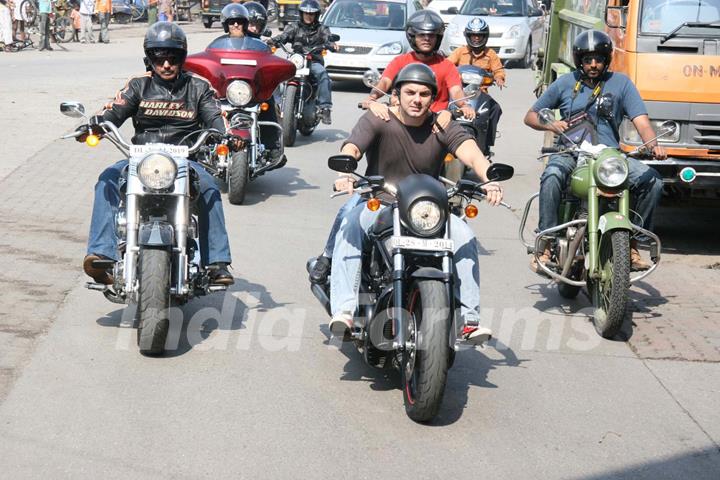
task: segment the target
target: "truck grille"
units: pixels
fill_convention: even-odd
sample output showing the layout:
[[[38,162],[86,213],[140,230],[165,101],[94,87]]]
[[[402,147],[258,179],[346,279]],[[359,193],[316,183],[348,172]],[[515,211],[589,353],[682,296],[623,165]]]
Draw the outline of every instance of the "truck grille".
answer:
[[[716,148],[720,147],[720,122],[701,122],[693,125],[696,131],[696,135],[692,138],[700,145],[711,148]]]

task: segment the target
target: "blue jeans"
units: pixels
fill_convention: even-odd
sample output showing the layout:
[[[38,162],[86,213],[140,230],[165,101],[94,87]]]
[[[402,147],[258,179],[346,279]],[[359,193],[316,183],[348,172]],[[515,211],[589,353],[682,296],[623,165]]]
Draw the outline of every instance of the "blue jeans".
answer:
[[[340,209],[337,214],[334,221],[324,249],[323,255],[328,258],[332,258],[337,234],[344,218],[361,200],[361,196],[356,193],[352,195]]]
[[[128,164],[128,160],[121,160],[103,171],[99,177],[95,187],[95,194],[87,250],[87,254],[99,254],[116,261],[120,260],[117,249],[118,240],[115,229],[115,217],[120,202],[119,179],[122,171]],[[200,195],[197,200],[199,209],[200,250],[203,266],[218,262],[231,263],[231,258],[220,192],[212,176],[200,165],[191,161],[190,164],[197,173],[199,178]]]
[[[317,94],[318,104],[320,108],[332,108],[331,87],[331,80],[325,68],[322,64],[315,62],[311,62],[309,67],[311,74],[317,82],[318,86],[318,90]]]
[[[368,245],[368,232],[381,210],[373,212],[366,208],[366,202],[361,202],[349,211],[342,222],[334,248],[334,259],[331,272],[331,311],[333,315],[343,312],[354,313],[358,306],[358,296],[361,277],[362,252]],[[451,237],[454,242],[455,295],[461,303],[460,314],[464,320],[479,320],[479,284],[478,243],[470,227],[454,214],[451,218]]]
[[[561,197],[570,176],[576,165],[576,160],[570,155],[552,155],[541,177],[539,201],[539,230],[543,230],[559,225],[558,213]],[[628,162],[629,166],[629,174],[628,178],[631,197],[631,203],[630,208],[641,216],[643,220],[642,227],[648,230],[652,230],[653,222],[653,213],[662,195],[662,178],[655,170],[635,159],[629,158]]]

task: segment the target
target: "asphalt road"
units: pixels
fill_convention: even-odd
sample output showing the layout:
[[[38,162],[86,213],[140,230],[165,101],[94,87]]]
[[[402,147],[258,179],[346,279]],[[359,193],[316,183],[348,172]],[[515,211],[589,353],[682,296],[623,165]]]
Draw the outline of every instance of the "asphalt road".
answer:
[[[531,101],[532,72],[510,70],[507,90],[496,93],[504,109],[495,160],[515,165],[517,174],[505,187],[513,211],[481,205],[480,214],[471,224],[480,239],[483,317],[499,339],[485,349],[461,351],[451,372],[440,417],[431,426],[415,424],[405,416],[397,375],[365,368],[357,351],[328,344],[327,317],[308,290],[305,260],[319,252],[341,199],[329,200],[332,173],[325,164],[328,156],[338,151],[360,113],[355,107],[365,88],[336,83],[334,121],[288,150],[288,165],[251,183],[246,206],[225,205],[236,282],[229,293],[198,299],[182,309],[183,327],[176,330],[178,347],[162,358],[144,358],[137,353],[130,314],[85,288],[81,267],[95,177],[118,156],[107,141],[94,149],[57,138],[75,123],[57,112],[60,100],[82,100],[91,111],[106,101],[128,76],[142,71],[140,30],[113,30],[110,45],[66,44],[67,51],[0,55],[1,148],[0,153],[0,283],[3,293],[0,320],[0,452],[3,478],[422,478],[717,479],[720,468],[720,382],[717,277],[718,250],[709,240],[718,231],[699,213],[677,222],[663,213],[658,230],[675,240],[666,266],[633,292],[635,314],[624,341],[600,340],[586,319],[587,298],[563,303],[551,285],[528,271],[525,251],[517,239],[519,217],[526,198],[535,191],[541,166],[534,159],[542,138],[520,124]],[[190,26],[190,50],[200,50],[216,34]]]

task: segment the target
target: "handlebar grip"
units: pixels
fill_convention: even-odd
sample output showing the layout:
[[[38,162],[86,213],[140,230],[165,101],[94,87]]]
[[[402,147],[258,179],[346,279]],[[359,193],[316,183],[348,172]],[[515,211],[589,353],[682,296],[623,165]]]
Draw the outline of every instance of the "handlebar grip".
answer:
[[[367,110],[367,109],[363,104],[363,102],[358,102],[357,106],[358,108],[363,110]]]
[[[560,152],[560,149],[557,147],[542,147],[541,149],[541,153],[544,154],[549,154],[556,153]]]

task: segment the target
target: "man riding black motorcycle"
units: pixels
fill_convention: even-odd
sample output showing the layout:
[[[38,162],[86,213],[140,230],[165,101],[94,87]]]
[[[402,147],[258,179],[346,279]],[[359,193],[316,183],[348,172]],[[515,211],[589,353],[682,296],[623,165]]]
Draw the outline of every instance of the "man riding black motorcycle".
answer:
[[[92,122],[108,121],[119,126],[132,117],[135,134],[132,140],[133,144],[159,143],[176,144],[189,141],[187,136],[203,126],[225,133],[226,124],[214,91],[206,79],[181,71],[187,54],[187,42],[185,34],[179,26],[170,22],[157,22],[148,29],[144,39],[145,64],[148,70],[145,74],[130,79],[126,85]],[[95,187],[95,195],[86,257],[83,263],[84,271],[98,283],[110,285],[114,280],[107,270],[93,267],[93,261],[107,259],[118,261],[117,240],[114,224],[114,216],[121,199],[120,188],[122,173],[128,164],[128,160],[121,160],[102,172]],[[209,267],[211,283],[221,285],[232,285],[234,281],[227,268],[231,259],[220,193],[211,175],[197,163],[191,162],[198,178],[200,194],[198,199],[202,262]],[[85,141],[86,135],[81,135],[77,141]],[[102,134],[99,128],[92,133]]]
[[[573,59],[577,69],[556,79],[527,113],[524,122],[533,129],[565,134],[574,137],[573,132],[598,131],[595,143],[619,149],[619,131],[622,118],[629,117],[644,142],[651,142],[655,137],[645,106],[636,88],[628,77],[620,73],[608,71],[612,57],[613,48],[611,38],[603,32],[591,30],[583,32],[576,37],[573,44]],[[539,231],[558,225],[558,208],[569,177],[576,165],[576,158],[570,155],[552,155],[541,177],[539,201]],[[652,231],[653,213],[662,193],[662,179],[656,171],[634,158],[629,158],[629,184],[633,209],[642,220],[642,227]],[[633,270],[647,270],[651,265],[642,259],[637,249],[637,241],[631,242],[631,260]],[[563,119],[549,124],[541,123],[538,113],[542,108],[559,109]],[[666,159],[666,150],[655,141],[649,145],[655,158]],[[546,245],[538,260],[545,264],[551,261],[551,247]],[[530,268],[537,273],[539,268],[533,255]]]
[[[342,148],[342,153],[359,159],[366,153],[368,162],[367,175],[382,175],[388,183],[394,185],[409,174],[422,173],[438,178],[446,153],[451,152],[475,172],[482,181],[487,180],[486,172],[490,164],[478,148],[476,143],[459,124],[452,122],[441,133],[433,133],[434,115],[429,109],[438,91],[435,75],[428,66],[415,62],[403,68],[394,79],[393,92],[399,99],[399,105],[390,108],[390,120],[386,122],[369,112],[362,116]],[[344,260],[332,262],[331,287],[331,330],[336,337],[348,338],[347,332],[353,328],[352,318],[357,306],[362,251],[368,240],[367,233],[381,210],[372,211],[366,208],[366,201],[360,200],[343,220],[335,242],[334,256]],[[461,305],[460,314],[465,324],[459,336],[471,343],[481,343],[489,337],[490,331],[479,326],[479,277],[477,240],[468,225],[454,215],[451,220],[451,237],[455,244],[454,268],[459,280],[455,284]],[[498,205],[502,198],[502,188],[494,182],[484,186],[490,204]],[[353,178],[342,175],[335,183],[336,190],[351,193],[353,189]]]
[[[331,33],[328,27],[320,24],[319,20],[321,8],[317,0],[304,0],[299,4],[300,18],[298,23],[291,24],[280,34],[267,41],[269,45],[285,44],[289,43],[293,45],[293,49],[300,51],[304,48],[322,47],[331,44],[329,37]],[[322,121],[325,125],[331,123],[332,100],[331,93],[331,80],[324,66],[323,55],[319,52],[313,52],[310,67],[310,72],[317,82],[318,86],[317,96]]]

